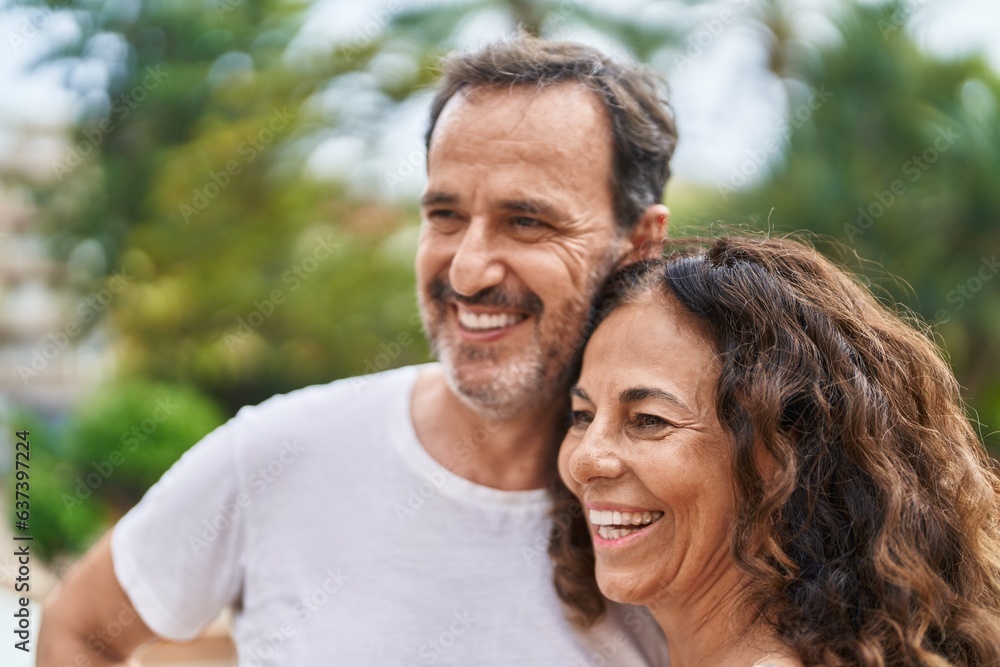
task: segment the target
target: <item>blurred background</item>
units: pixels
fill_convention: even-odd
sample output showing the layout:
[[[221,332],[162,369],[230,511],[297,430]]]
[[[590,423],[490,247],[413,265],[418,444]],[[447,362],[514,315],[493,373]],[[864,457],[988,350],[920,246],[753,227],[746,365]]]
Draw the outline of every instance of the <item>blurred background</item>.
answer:
[[[423,131],[438,59],[449,50],[471,48],[522,29],[544,36],[577,40],[653,66],[670,80],[681,138],[667,194],[673,237],[730,227],[777,232],[808,230],[819,247],[850,266],[886,301],[899,302],[928,325],[951,361],[984,440],[995,455],[1000,447],[1000,263],[1000,7],[988,0],[877,2],[801,0],[690,2],[675,0],[405,0],[288,2],[269,0],[0,2],[0,490],[5,517],[12,517],[14,431],[31,431],[31,525],[35,599],[195,441],[246,405],[298,387],[427,360],[416,312],[412,266],[419,223],[417,201],[425,181]],[[10,596],[15,568],[0,560],[1,595]],[[231,655],[206,639],[198,650],[227,664]],[[3,664],[32,664],[16,654]],[[17,530],[4,519],[1,535]]]

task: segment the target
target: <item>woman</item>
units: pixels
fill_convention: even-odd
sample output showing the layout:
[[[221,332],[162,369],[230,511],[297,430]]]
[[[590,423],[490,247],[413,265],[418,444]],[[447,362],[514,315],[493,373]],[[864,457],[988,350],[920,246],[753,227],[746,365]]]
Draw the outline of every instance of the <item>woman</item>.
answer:
[[[559,473],[566,486],[554,484],[556,518],[575,517],[569,530],[555,530],[550,547],[558,592],[585,626],[602,615],[603,598],[647,606],[668,639],[673,667],[727,667],[823,665],[1000,666],[1000,482],[966,417],[956,381],[933,343],[814,250],[789,240],[728,238],[623,270],[607,287],[572,395],[572,423],[559,452]]]

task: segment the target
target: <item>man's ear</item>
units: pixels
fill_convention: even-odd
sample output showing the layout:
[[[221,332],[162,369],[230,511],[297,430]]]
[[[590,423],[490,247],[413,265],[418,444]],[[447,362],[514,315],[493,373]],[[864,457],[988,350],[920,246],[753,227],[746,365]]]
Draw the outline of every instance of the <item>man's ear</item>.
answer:
[[[629,234],[631,249],[624,261],[625,264],[662,257],[663,245],[667,232],[669,217],[669,210],[664,204],[656,204],[647,208],[634,228]]]

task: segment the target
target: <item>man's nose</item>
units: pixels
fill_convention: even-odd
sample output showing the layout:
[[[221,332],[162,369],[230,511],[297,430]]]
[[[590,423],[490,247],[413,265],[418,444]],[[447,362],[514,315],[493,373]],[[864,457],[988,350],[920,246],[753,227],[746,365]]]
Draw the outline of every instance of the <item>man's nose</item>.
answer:
[[[453,289],[463,296],[472,296],[485,289],[502,283],[506,274],[506,267],[502,259],[500,241],[491,230],[487,219],[476,216],[461,233],[462,237],[451,261],[449,272],[449,280]]]

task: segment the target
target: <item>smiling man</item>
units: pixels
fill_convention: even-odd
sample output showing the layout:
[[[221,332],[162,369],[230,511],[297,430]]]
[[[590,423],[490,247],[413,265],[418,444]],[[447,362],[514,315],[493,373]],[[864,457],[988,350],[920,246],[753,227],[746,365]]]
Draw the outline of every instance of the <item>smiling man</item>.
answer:
[[[125,518],[73,570],[47,605],[39,665],[66,665],[85,655],[92,665],[118,664],[155,635],[181,641],[194,636],[226,606],[234,607],[233,633],[242,665],[395,665],[448,664],[510,665],[662,664],[665,654],[656,624],[642,611],[617,605],[588,633],[573,627],[557,600],[544,550],[553,523],[546,489],[567,404],[568,379],[582,342],[591,300],[598,286],[616,265],[659,254],[668,210],[660,203],[677,134],[660,80],[639,68],[616,63],[586,46],[523,37],[447,58],[428,133],[428,179],[416,268],[420,313],[438,363],[304,389],[245,410],[190,450]],[[261,487],[247,478],[292,447],[297,454]],[[124,608],[136,618],[113,639],[94,641]]]
[[[545,88],[484,86],[460,90],[445,104],[430,136],[428,159],[429,182],[422,203],[424,221],[416,264],[421,314],[434,351],[442,363],[423,372],[416,382],[414,419],[418,435],[431,455],[467,479],[496,488],[535,489],[544,485],[545,441],[564,404],[568,373],[579,347],[593,292],[618,262],[658,252],[667,209],[655,203],[629,229],[615,223],[615,204],[612,190],[613,140],[606,111],[593,91],[575,82],[560,82]],[[449,460],[464,455],[451,447],[457,436],[482,426],[484,417],[492,417],[504,426],[492,433],[490,446],[465,462]]]

